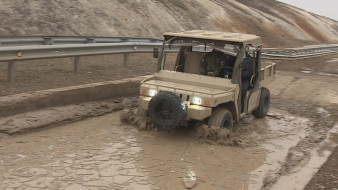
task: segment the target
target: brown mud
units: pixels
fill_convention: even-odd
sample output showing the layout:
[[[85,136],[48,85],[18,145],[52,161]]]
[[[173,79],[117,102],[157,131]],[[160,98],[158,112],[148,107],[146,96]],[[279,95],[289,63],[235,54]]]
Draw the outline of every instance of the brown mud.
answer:
[[[127,97],[123,98],[116,98],[116,99],[100,101],[83,103],[75,105],[71,105],[60,107],[53,107],[35,111],[24,113],[6,117],[0,117],[0,139],[9,137],[9,135],[15,135],[34,131],[52,127],[76,121],[82,120],[86,118],[99,116],[105,114],[131,108],[134,107],[137,102],[137,97]]]
[[[172,131],[160,131],[156,130],[140,131],[131,126],[120,124],[121,112],[115,112],[102,116],[64,125],[57,128],[53,128],[4,139],[0,143],[0,162],[4,164],[1,170],[1,178],[3,182],[0,187],[7,189],[18,187],[42,189],[49,185],[56,188],[73,187],[89,188],[96,187],[107,189],[113,187],[123,187],[135,190],[134,186],[146,189],[183,189],[185,180],[193,174],[196,179],[194,189],[249,189],[250,185],[259,184],[263,177],[251,171],[260,170],[262,174],[272,168],[280,168],[278,163],[269,161],[273,152],[277,148],[279,157],[287,157],[288,151],[294,144],[284,142],[296,142],[292,135],[299,133],[304,135],[307,128],[312,125],[311,118],[305,119],[275,107],[282,102],[272,102],[272,108],[265,119],[257,119],[249,116],[239,123],[241,130],[237,130],[238,138],[246,142],[238,146],[221,145],[216,142],[211,141],[207,143],[201,142],[197,135],[196,128],[182,128]],[[273,139],[276,146],[268,148]],[[297,139],[302,137],[296,135]]]
[[[271,189],[271,186],[278,181],[278,179],[282,176],[288,175],[298,170],[302,167],[308,162],[311,157],[311,150],[321,142],[325,139],[330,129],[334,126],[337,121],[338,113],[336,109],[336,105],[333,105],[324,109],[321,107],[315,106],[311,104],[305,103],[301,103],[297,101],[287,100],[274,100],[272,103],[273,106],[287,111],[292,114],[300,114],[304,117],[309,118],[312,124],[308,126],[303,138],[294,146],[289,150],[288,154],[279,170],[273,174],[265,177],[264,182],[263,189]]]
[[[137,105],[136,98],[128,107],[124,107],[124,114],[116,112],[107,115],[32,133],[0,140],[0,162],[5,164],[1,172],[3,181],[2,188],[17,187],[32,187],[42,189],[51,183],[55,187],[91,187],[102,186],[106,189],[117,185],[121,187],[141,186],[147,189],[183,189],[185,182],[194,173],[194,189],[259,189],[263,186],[268,189],[277,182],[281,175],[286,175],[300,167],[311,157],[310,152],[314,146],[324,138],[326,133],[332,126],[337,116],[333,107],[325,109],[308,103],[281,99],[274,99],[267,117],[263,119],[256,119],[249,115],[236,124],[236,130],[219,135],[219,131],[212,129],[210,134],[201,136],[201,131],[206,130],[205,126],[182,128],[172,131],[161,131],[154,129],[143,131],[136,130],[130,125],[123,125],[119,120],[129,113],[128,121],[135,125],[141,125],[135,116],[133,111]],[[122,143],[121,148],[114,149],[115,153],[110,155],[111,147]],[[107,171],[107,167],[114,167],[111,172]],[[22,176],[22,171],[32,171]],[[40,155],[49,155],[47,160]],[[59,154],[68,155],[64,157],[55,156]],[[121,101],[123,105],[130,101]],[[15,146],[15,153],[10,147]],[[135,143],[130,147],[129,142]],[[72,170],[66,169],[71,166]],[[137,149],[137,153],[132,150]]]
[[[120,117],[121,122],[124,124],[135,126],[137,128],[141,131],[151,130],[155,130],[155,128],[154,124],[150,118],[148,117],[144,117],[136,113],[136,109],[132,110],[127,110],[122,113]],[[134,106],[137,107],[137,105]]]
[[[248,123],[245,123],[245,120],[251,120],[253,116],[248,116],[241,122],[235,124],[235,129],[232,131],[215,127],[210,127],[202,122],[195,122],[190,124],[186,127],[180,126],[183,128],[187,128],[187,130],[191,130],[193,134],[199,142],[203,143],[212,144],[226,145],[233,146],[247,146],[254,145],[260,134],[264,133],[264,129],[261,128],[254,125],[252,126],[248,125]],[[122,113],[120,118],[122,123],[127,125],[131,125],[135,127],[141,131],[148,130],[159,130],[154,124],[151,119],[151,118],[138,115],[135,110],[130,110]],[[182,129],[177,129],[175,130],[179,131]]]
[[[257,143],[259,140],[261,135],[259,134],[263,134],[266,129],[264,128],[258,127],[254,125],[240,125],[242,126],[237,125],[233,131],[230,131],[226,129],[221,129],[213,126],[211,127],[205,124],[200,124],[194,127],[196,127],[196,135],[200,142],[211,144],[227,145],[232,146],[238,146],[245,147],[257,145]]]
[[[325,161],[325,156],[335,148],[329,145],[320,147],[318,145],[324,143],[330,131],[337,121],[338,115],[337,109],[338,98],[336,77],[279,70],[276,80],[269,85],[272,96],[271,106],[267,116],[263,119],[256,119],[249,115],[236,124],[237,129],[230,133],[207,128],[203,125],[198,127],[181,128],[171,131],[161,131],[154,128],[145,128],[148,121],[142,123],[140,118],[133,118],[133,112],[126,119],[134,125],[140,126],[148,131],[141,131],[130,125],[122,124],[120,120],[121,112],[114,112],[118,110],[129,112],[137,107],[137,100],[132,101],[128,99],[115,102],[115,111],[110,107],[108,102],[104,102],[80,109],[81,106],[63,108],[53,108],[43,114],[43,110],[22,115],[13,116],[13,122],[8,118],[4,119],[1,127],[8,126],[0,135],[5,138],[0,139],[0,189],[45,189],[49,187],[56,189],[110,189],[114,188],[125,189],[185,189],[186,179],[194,178],[194,189],[283,189],[279,184],[288,176],[292,176],[302,171],[313,159],[316,155]],[[43,130],[38,130],[33,133],[18,134],[9,130],[8,124],[15,123],[25,127],[47,120],[52,121],[57,112],[62,116],[60,122],[54,124],[60,127]],[[320,164],[300,177],[306,181],[310,179]],[[335,64],[330,62],[321,64],[329,70],[335,68]],[[86,117],[97,116],[108,112],[107,115],[86,119]],[[80,119],[84,120],[68,124],[63,124]],[[85,113],[78,116],[77,111]],[[316,71],[322,71],[319,66]],[[309,65],[304,62],[303,66]]]
[[[336,147],[332,154],[328,159],[328,160],[319,170],[311,181],[306,186],[304,190],[323,189],[327,189],[332,190],[337,189],[338,183],[338,170],[337,172],[338,164],[338,147]],[[337,144],[338,142],[338,135],[334,136],[334,140]]]
[[[291,134],[299,132],[304,133],[304,131],[310,123],[309,119],[302,118],[280,109],[273,108],[265,119],[255,119],[251,114],[236,124],[235,130],[231,132],[226,130],[218,129],[212,127],[210,128],[204,124],[199,124],[188,127],[183,127],[170,131],[153,130],[145,132],[149,134],[148,147],[143,147],[152,153],[152,159],[157,160],[157,156],[166,157],[168,163],[165,168],[171,168],[176,165],[184,168],[185,166],[171,161],[176,159],[174,156],[167,153],[166,151],[171,149],[176,150],[172,146],[181,147],[188,152],[192,152],[190,146],[197,151],[200,150],[198,153],[194,151],[194,156],[202,157],[205,147],[213,147],[222,154],[215,158],[210,156],[207,160],[211,161],[219,157],[224,159],[229,156],[224,156],[224,154],[229,155],[233,155],[228,151],[224,152],[220,150],[228,149],[235,152],[239,155],[245,152],[254,155],[250,150],[254,150],[267,156],[268,160],[275,148],[279,150],[280,163],[283,163],[283,158],[287,156],[289,148],[295,145],[293,142],[299,140],[299,135],[295,137]],[[254,184],[258,184],[262,185],[263,178],[269,170],[265,170],[264,167],[270,168],[279,168],[280,164],[277,163],[255,162],[250,163],[255,167],[250,171],[259,170],[257,173],[250,174],[246,177],[242,178],[242,184],[236,184],[237,179],[232,179],[235,183],[228,181],[229,185],[225,185],[218,181],[210,178],[209,176],[214,176],[222,173],[221,170],[214,172],[201,172],[204,168],[190,157],[182,160],[188,159],[189,168],[183,171],[181,175],[176,178],[184,178],[185,172],[194,171],[197,179],[197,183],[196,189],[201,189],[213,187],[216,189],[247,189]],[[170,188],[180,189],[180,180],[176,180],[169,178],[167,182],[157,182],[161,185],[160,188]],[[125,117],[125,113],[121,113],[122,120],[127,117],[128,119],[125,125],[138,127],[138,122],[127,123],[136,120],[130,118],[140,118],[140,116],[136,116],[130,111]],[[244,159],[240,157],[236,158],[240,163],[246,163],[245,159],[251,160],[250,156]],[[151,168],[149,175],[158,175],[158,171]],[[268,145],[275,139],[274,146],[269,149]],[[236,176],[236,170],[232,170],[233,176]],[[147,161],[146,163],[152,166],[155,164]],[[166,173],[161,179],[165,180]],[[217,166],[223,168],[222,164]],[[232,159],[230,163],[235,163]],[[259,176],[262,172],[264,176]],[[226,167],[230,167],[227,163]],[[154,140],[154,135],[157,137]],[[219,163],[220,160],[214,163]],[[187,142],[189,146],[185,145]]]

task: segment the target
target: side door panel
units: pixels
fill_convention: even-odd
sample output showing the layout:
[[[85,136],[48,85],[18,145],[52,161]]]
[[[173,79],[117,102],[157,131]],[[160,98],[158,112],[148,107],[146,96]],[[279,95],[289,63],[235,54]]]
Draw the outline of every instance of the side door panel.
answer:
[[[250,113],[257,108],[259,104],[260,94],[260,90],[259,88],[255,88],[251,93],[250,97],[249,95],[248,108],[248,113]]]

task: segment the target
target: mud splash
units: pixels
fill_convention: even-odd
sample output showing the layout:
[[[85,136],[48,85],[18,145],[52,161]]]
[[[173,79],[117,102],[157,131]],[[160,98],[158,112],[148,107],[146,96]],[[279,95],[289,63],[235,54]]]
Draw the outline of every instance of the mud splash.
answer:
[[[120,118],[121,122],[126,125],[130,125],[135,126],[138,130],[143,131],[150,130],[154,130],[155,128],[154,124],[150,118],[141,116],[137,114],[136,114],[135,110],[128,110],[121,113]]]
[[[239,146],[244,147],[256,145],[258,141],[257,140],[261,139],[261,134],[263,133],[263,129],[258,128],[254,126],[236,126],[236,128],[232,131],[215,127],[210,127],[204,124],[200,124],[196,126],[196,135],[200,142],[207,143],[223,145],[234,146]]]
[[[204,123],[200,122],[195,123],[191,124],[187,127],[191,132],[190,134],[194,137],[201,143],[221,145],[246,147],[256,145],[258,141],[262,138],[262,134],[265,133],[266,129],[265,127],[259,127],[264,125],[252,125],[250,124],[253,118],[254,117],[249,115],[239,122],[235,124],[235,129],[232,131],[226,129],[222,129],[217,127],[210,127]],[[130,109],[132,110],[127,110],[121,113],[120,118],[121,122],[126,125],[130,125],[136,127],[139,131],[154,130],[159,130],[152,121],[149,117],[144,117],[136,113],[138,111]],[[176,129],[176,131],[182,130],[183,127]]]

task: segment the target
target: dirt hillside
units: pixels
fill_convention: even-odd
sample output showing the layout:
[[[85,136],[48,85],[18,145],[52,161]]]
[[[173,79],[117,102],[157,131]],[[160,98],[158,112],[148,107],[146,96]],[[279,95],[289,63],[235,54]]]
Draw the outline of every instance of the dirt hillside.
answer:
[[[165,31],[174,31],[194,29],[217,30],[235,32],[253,33],[262,36],[266,46],[282,46],[286,47],[322,43],[338,43],[338,22],[324,17],[318,16],[297,8],[272,0],[176,0],[114,0],[75,0],[69,1],[57,0],[29,1],[15,0],[7,1],[1,0],[0,5],[0,35],[80,35],[146,37],[161,38],[161,34]]]

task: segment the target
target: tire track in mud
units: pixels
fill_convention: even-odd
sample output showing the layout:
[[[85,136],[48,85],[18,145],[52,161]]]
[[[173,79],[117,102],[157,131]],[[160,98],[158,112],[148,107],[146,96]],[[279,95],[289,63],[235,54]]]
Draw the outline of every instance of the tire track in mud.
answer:
[[[281,96],[284,92],[287,88],[288,90],[288,87],[292,85],[294,83],[301,79],[300,77],[292,77],[294,78],[282,87],[278,94],[278,96]]]
[[[272,102],[272,106],[289,112],[296,115],[300,115],[304,117],[310,118],[312,124],[308,126],[310,130],[308,130],[308,134],[293,147],[289,149],[288,155],[278,171],[271,175],[266,176],[263,181],[263,190],[269,190],[282,176],[286,176],[299,170],[308,163],[311,157],[311,151],[315,147],[326,138],[328,132],[335,124],[338,114],[335,109],[338,105],[333,105],[324,109],[320,107],[310,104],[291,100],[275,99]]]

